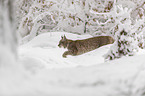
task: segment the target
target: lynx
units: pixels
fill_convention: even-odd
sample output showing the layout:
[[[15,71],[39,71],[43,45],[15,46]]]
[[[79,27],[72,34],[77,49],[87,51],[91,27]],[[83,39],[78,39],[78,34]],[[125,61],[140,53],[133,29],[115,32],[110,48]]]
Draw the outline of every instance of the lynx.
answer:
[[[97,48],[101,47],[101,46],[114,43],[114,39],[112,37],[108,36],[102,36],[94,37],[86,39],[80,40],[73,40],[67,39],[65,35],[63,36],[61,36],[61,40],[60,40],[58,45],[60,48],[63,47],[68,49],[68,51],[65,51],[62,56],[65,58],[68,56],[66,55],[71,55],[73,56],[80,55],[87,52],[94,50]]]

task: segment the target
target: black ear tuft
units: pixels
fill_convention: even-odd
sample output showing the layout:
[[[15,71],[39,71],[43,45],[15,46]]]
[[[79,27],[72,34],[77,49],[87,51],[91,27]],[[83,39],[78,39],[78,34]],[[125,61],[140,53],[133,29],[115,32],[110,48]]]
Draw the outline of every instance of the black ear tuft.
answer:
[[[66,36],[64,34],[64,39],[66,39]]]
[[[60,37],[63,39],[63,36]]]

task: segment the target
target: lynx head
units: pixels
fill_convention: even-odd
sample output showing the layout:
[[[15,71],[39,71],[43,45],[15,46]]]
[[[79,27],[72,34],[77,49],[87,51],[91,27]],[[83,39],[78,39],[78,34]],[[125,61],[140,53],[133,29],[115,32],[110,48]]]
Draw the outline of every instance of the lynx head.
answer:
[[[68,43],[67,41],[68,41],[65,35],[63,36],[61,36],[61,40],[59,42],[58,46],[61,48],[62,47],[66,48]]]

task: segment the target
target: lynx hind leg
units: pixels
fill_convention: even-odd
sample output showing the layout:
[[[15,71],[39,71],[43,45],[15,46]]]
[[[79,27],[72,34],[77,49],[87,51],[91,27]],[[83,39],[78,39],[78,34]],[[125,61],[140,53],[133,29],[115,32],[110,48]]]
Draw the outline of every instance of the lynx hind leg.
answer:
[[[68,56],[66,55],[73,55],[72,51],[65,51],[62,56],[65,58]]]

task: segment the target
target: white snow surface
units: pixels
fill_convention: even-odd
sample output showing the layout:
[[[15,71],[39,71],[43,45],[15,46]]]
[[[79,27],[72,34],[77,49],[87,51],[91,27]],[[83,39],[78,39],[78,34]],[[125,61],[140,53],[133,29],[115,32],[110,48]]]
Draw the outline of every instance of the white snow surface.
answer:
[[[93,51],[77,56],[68,56],[66,59],[61,56],[66,49],[60,48],[57,46],[61,37],[61,36],[65,34],[67,38],[75,40],[77,39],[81,39],[93,37],[89,35],[78,35],[69,33],[61,32],[52,32],[50,33],[44,33],[36,37],[27,43],[19,46],[18,51],[19,56],[18,67],[12,69],[8,68],[0,70],[0,96],[141,96],[143,88],[145,87],[145,50],[141,50],[134,56],[129,57],[125,56],[119,59],[114,60],[105,62],[103,55],[107,53],[111,45],[107,45],[99,48]]]

